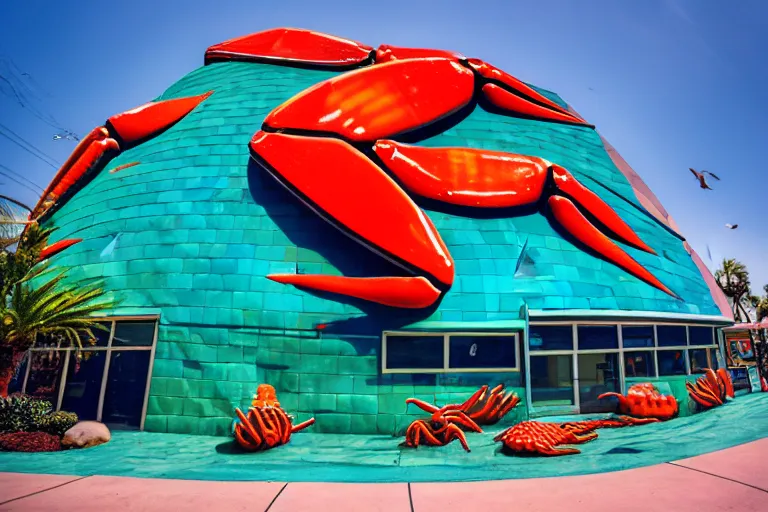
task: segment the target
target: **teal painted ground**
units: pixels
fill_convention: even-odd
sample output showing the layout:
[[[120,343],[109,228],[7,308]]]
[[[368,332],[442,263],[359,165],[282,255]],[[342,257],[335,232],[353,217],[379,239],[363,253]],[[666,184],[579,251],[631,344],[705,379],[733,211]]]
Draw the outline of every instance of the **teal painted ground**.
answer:
[[[723,407],[693,416],[645,426],[600,430],[598,439],[581,446],[582,454],[553,458],[531,457],[512,457],[497,453],[499,445],[491,442],[495,431],[467,436],[473,452],[465,454],[456,442],[446,447],[410,449],[397,447],[401,440],[386,436],[359,436],[301,433],[294,436],[289,444],[260,454],[231,453],[231,441],[221,438],[167,434],[115,432],[112,442],[92,449],[44,454],[0,453],[0,471],[78,475],[103,475],[184,479],[262,481],[399,482],[495,480],[574,475],[622,470],[686,458],[756,440],[768,436],[768,394],[754,394],[741,397]]]

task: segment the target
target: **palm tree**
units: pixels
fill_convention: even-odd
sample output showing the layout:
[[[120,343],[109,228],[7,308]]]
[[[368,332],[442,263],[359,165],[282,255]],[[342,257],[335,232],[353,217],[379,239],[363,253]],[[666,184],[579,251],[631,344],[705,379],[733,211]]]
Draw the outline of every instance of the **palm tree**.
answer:
[[[25,225],[33,223],[33,221],[25,220],[22,218],[31,212],[30,207],[19,201],[4,195],[0,195],[0,250],[5,250],[18,242]]]
[[[745,308],[744,301],[749,300],[750,294],[750,285],[748,272],[745,265],[733,259],[724,259],[722,263],[722,268],[717,270],[714,276],[719,286],[724,293],[731,301],[736,321],[749,321],[750,317]]]
[[[41,248],[47,243],[47,239],[52,230],[40,228],[33,223],[22,238],[18,250],[14,253],[4,252],[0,257],[0,355],[0,396],[6,396],[9,382],[26,352],[41,338],[82,348],[82,338],[93,343],[94,337],[92,329],[105,329],[91,317],[96,312],[112,308],[116,305],[113,301],[101,300],[104,291],[96,284],[83,287],[63,284],[66,272],[60,272],[51,278],[47,265],[37,264]]]

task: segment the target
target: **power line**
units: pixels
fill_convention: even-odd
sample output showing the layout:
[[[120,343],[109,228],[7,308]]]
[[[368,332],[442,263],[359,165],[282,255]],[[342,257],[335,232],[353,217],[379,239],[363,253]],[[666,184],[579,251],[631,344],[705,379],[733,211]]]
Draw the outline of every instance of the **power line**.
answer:
[[[2,175],[10,179],[20,185],[26,188],[34,193],[34,194],[38,195],[41,193],[36,190],[30,187],[24,183],[20,181],[15,179],[14,177],[7,173],[1,170],[0,171],[0,175]],[[6,168],[1,163],[0,167]]]
[[[27,141],[6,126],[0,123],[0,134],[12,142],[19,147],[53,168],[57,170],[61,165],[48,155],[43,152],[33,144]],[[3,132],[3,130],[10,132],[11,136]]]
[[[44,191],[43,187],[42,187],[35,182],[29,179],[17,172],[11,169],[4,165],[0,164],[0,167],[4,168],[6,171],[27,182],[28,183],[33,185],[41,191],[41,192]]]

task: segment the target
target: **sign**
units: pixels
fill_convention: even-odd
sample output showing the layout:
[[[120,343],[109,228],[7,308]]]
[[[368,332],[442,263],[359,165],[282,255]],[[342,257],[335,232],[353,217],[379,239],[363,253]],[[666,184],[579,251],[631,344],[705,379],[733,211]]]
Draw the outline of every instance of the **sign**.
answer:
[[[749,380],[752,392],[761,392],[761,384],[760,380],[756,366],[750,366],[748,369]]]

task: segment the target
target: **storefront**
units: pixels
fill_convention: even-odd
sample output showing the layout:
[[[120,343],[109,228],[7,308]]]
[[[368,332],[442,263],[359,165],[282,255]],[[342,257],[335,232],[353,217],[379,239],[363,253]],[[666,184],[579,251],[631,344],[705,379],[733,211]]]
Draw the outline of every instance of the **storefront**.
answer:
[[[53,239],[68,247],[49,259],[73,283],[98,281],[121,305],[106,314],[111,330],[79,363],[72,350],[35,349],[20,385],[88,417],[153,431],[224,435],[230,432],[234,407],[247,407],[259,383],[273,385],[283,408],[301,421],[314,416],[316,432],[396,434],[424,412],[405,404],[410,396],[440,404],[463,402],[482,385],[503,385],[522,399],[503,421],[508,424],[531,416],[602,411],[608,406],[596,397],[607,391],[625,391],[632,382],[652,381],[687,404],[685,383],[703,369],[721,366],[720,328],[732,324],[731,310],[713,278],[656,197],[611,146],[555,93],[509,80],[491,83],[488,66],[460,59],[374,61],[376,53],[365,45],[312,32],[301,35],[323,43],[309,46],[331,52],[341,44],[357,63],[323,69],[294,58],[252,55],[256,47],[281,52],[279,44],[254,45],[264,33],[232,43],[244,47],[216,46],[207,51],[206,65],[183,78],[152,103],[111,118],[93,137],[109,133],[121,151],[61,171],[33,214],[42,224],[58,227]],[[287,134],[269,114],[278,106],[325,80],[362,80],[341,91],[364,91],[343,105],[356,110],[341,123],[342,106]],[[450,186],[445,194],[421,183],[401,161],[451,162],[440,170]],[[418,106],[452,98],[434,90],[451,82],[456,104],[438,104],[430,115]],[[505,87],[506,109],[478,95]],[[506,203],[493,203],[494,192],[470,188],[501,187]],[[429,79],[400,87],[423,71]],[[400,137],[398,123],[407,123],[408,137]],[[73,161],[92,155],[82,147]],[[353,75],[343,75],[349,66],[362,68]],[[308,120],[294,112],[291,124]]]

